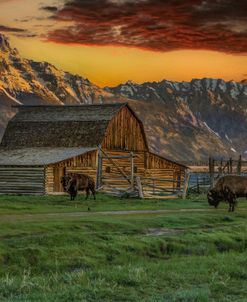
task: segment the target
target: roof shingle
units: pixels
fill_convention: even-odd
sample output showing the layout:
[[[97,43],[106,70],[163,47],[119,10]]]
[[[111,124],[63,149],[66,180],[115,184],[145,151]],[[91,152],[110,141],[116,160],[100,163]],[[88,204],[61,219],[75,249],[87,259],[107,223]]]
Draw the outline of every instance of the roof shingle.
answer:
[[[11,149],[45,147],[61,148],[62,147],[72,148],[77,147],[96,147],[103,141],[107,127],[109,122],[114,116],[125,104],[108,104],[104,105],[91,105],[69,106],[22,106],[18,107],[19,111],[13,119],[9,122],[2,140],[1,147]]]

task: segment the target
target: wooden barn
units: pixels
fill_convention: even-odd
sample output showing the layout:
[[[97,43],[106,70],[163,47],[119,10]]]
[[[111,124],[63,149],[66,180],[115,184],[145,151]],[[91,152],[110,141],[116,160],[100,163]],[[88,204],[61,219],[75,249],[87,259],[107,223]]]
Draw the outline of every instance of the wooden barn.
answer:
[[[149,151],[143,125],[131,108],[126,104],[107,104],[105,105],[56,106],[18,106],[18,112],[13,119],[9,121],[0,146],[0,193],[35,194],[56,194],[63,191],[60,182],[60,177],[68,173],[84,173],[94,177],[98,188],[110,193],[117,189],[121,192],[142,185],[144,194],[148,196],[156,193],[160,193],[163,189],[167,192],[173,192],[180,191],[183,184],[186,167],[178,163],[166,159]]]

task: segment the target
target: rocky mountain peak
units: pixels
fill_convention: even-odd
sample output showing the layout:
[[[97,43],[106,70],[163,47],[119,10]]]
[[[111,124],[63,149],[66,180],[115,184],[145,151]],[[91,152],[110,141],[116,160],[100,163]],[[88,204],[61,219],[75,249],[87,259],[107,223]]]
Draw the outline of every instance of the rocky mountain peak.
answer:
[[[0,33],[0,58],[8,56],[14,60],[19,59],[20,56],[18,50],[16,48],[12,48],[9,42],[9,39],[4,35]]]
[[[127,81],[126,81],[125,85],[131,85],[129,86],[137,85],[139,85],[132,80],[129,80]]]
[[[0,50],[6,52],[10,51],[11,49],[9,42],[6,36],[2,34],[0,34]]]

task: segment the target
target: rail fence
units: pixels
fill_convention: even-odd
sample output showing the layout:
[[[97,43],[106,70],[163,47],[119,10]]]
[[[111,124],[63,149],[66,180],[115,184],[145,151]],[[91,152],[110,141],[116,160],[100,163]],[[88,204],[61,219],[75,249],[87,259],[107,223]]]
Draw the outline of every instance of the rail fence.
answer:
[[[179,181],[172,179],[164,179],[149,177],[145,177],[135,176],[134,179],[133,185],[130,185],[130,182],[127,181],[132,179],[130,177],[127,179],[123,177],[112,178],[110,177],[102,177],[102,185],[101,189],[106,193],[118,197],[129,197],[152,198],[160,199],[171,198],[176,198],[183,195],[184,189],[184,182]]]
[[[247,161],[242,160],[241,156],[236,160],[231,159],[227,160],[217,160],[209,157],[208,166],[208,172],[190,172],[190,178],[188,188],[188,192],[201,193],[208,191],[210,187],[213,187],[215,183],[221,176],[228,175],[247,175]]]
[[[186,198],[188,192],[198,193],[204,193],[208,191],[210,187],[212,187],[219,177],[230,174],[243,175],[247,175],[247,161],[243,161],[240,155],[239,160],[215,160],[209,157],[208,166],[208,172],[190,172],[186,173],[184,178],[177,180],[173,177],[164,179],[163,178],[138,176],[134,174],[134,162],[133,160],[134,156],[131,152],[130,155],[126,157],[118,156],[113,157],[103,154],[105,159],[106,158],[114,164],[119,173],[119,177],[107,176],[103,176],[100,171],[101,177],[98,181],[98,190],[102,190],[111,195],[118,197],[133,197],[162,199],[171,198],[176,198],[180,196]],[[131,162],[130,175],[127,175],[114,161],[115,158],[129,158]]]

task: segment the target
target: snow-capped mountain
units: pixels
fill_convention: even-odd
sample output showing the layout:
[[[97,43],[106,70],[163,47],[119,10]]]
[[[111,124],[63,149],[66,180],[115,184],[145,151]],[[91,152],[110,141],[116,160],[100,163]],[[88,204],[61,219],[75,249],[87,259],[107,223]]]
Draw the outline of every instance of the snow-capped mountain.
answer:
[[[141,101],[151,108],[156,108],[156,116],[151,123],[149,118],[150,131],[159,125],[162,125],[162,132],[166,134],[162,137],[166,149],[169,154],[177,154],[181,160],[184,156],[188,158],[197,157],[197,152],[202,158],[208,155],[209,150],[212,155],[232,156],[236,158],[240,154],[246,157],[247,143],[247,82],[243,81],[239,83],[232,81],[226,82],[221,79],[205,79],[194,79],[190,82],[175,82],[164,80],[160,82],[150,82],[139,84],[129,81],[116,87],[105,87],[106,91],[133,99]],[[221,152],[223,147],[226,152]]]
[[[138,84],[129,81],[116,87],[102,89],[83,77],[59,70],[54,66],[46,62],[37,62],[22,58],[16,49],[11,48],[8,41],[4,36],[0,34],[0,140],[8,120],[14,115],[16,110],[11,106],[23,104],[50,104],[57,105],[72,104],[122,102],[128,102],[137,113],[144,123],[150,148],[154,151],[174,160],[184,161],[191,160],[204,160],[210,155],[221,157],[237,157],[240,153],[247,156],[247,82],[237,83],[211,79],[193,80],[189,82],[176,82],[166,81]]]

